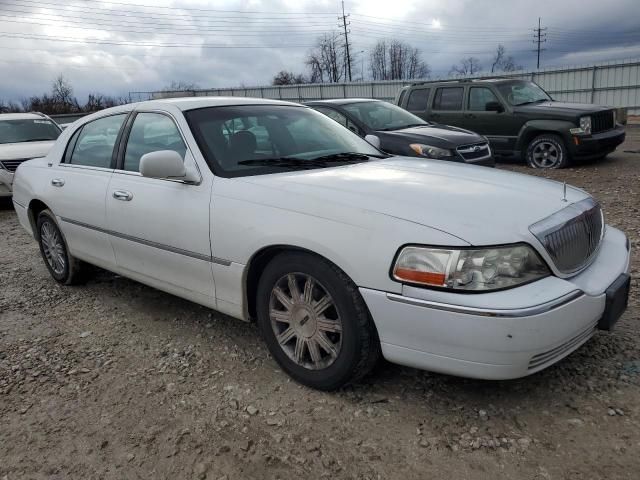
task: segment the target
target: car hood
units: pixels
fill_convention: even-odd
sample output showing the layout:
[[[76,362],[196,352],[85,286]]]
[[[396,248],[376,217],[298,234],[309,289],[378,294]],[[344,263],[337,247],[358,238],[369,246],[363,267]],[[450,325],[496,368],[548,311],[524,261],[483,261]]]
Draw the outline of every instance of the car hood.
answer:
[[[612,108],[592,104],[576,103],[566,102],[549,101],[539,103],[514,107],[514,112],[521,113],[551,115],[555,117],[570,118],[575,118],[580,115],[586,113],[591,113],[609,110]]]
[[[455,236],[472,245],[492,245],[531,240],[532,236],[528,229],[530,225],[573,203],[586,198],[587,194],[581,190],[569,187],[566,194],[567,202],[563,201],[563,187],[561,183],[521,174],[465,164],[406,157],[394,157],[348,166],[241,178],[242,181],[277,190],[281,195],[260,195],[260,202],[287,209],[296,204],[296,210],[316,215],[328,203],[337,204],[344,209],[354,209],[354,219],[359,211],[370,211],[437,229]]]
[[[26,142],[16,143],[0,144],[0,160],[27,159],[35,158],[45,156],[56,142],[52,141]]]
[[[460,128],[445,125],[433,124],[432,125],[416,126],[397,130],[385,131],[379,131],[375,133],[381,137],[396,138],[403,138],[411,142],[418,142],[436,146],[450,148],[474,143],[485,142],[484,138],[477,134]]]

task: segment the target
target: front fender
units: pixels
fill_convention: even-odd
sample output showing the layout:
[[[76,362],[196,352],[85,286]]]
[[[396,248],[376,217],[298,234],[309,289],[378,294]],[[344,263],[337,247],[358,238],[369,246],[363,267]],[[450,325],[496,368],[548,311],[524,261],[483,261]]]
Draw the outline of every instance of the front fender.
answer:
[[[521,151],[526,149],[528,142],[537,135],[544,132],[550,132],[561,136],[566,142],[570,142],[571,138],[569,130],[577,126],[572,122],[567,120],[532,120],[525,123],[519,131],[516,149]]]

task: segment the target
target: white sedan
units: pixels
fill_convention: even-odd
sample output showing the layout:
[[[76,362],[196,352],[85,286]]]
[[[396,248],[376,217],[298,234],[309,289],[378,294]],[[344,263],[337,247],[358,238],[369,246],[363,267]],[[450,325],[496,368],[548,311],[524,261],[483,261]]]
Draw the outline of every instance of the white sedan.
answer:
[[[39,243],[44,262],[55,280],[66,285],[79,281],[85,261],[246,321],[256,320],[272,355],[285,371],[301,383],[320,389],[334,389],[367,373],[381,354],[391,362],[462,376],[489,379],[517,378],[539,371],[569,354],[589,339],[598,328],[609,330],[626,308],[629,284],[629,242],[622,232],[605,224],[599,203],[582,190],[534,177],[457,163],[387,156],[347,129],[311,108],[285,102],[254,99],[203,97],[146,102],[109,109],[83,118],[64,131],[47,157],[23,163],[16,172],[13,201],[20,221]]]

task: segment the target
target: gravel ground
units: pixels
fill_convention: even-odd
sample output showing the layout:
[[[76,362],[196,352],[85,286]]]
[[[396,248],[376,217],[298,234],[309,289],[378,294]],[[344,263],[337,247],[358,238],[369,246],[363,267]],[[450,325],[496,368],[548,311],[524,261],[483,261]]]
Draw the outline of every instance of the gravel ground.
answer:
[[[335,393],[321,393],[297,385],[278,369],[260,340],[255,326],[227,318],[207,309],[101,270],[85,287],[59,287],[48,275],[34,241],[21,229],[8,202],[0,212],[0,479],[48,478],[53,479],[191,478],[222,479],[330,478],[377,479],[471,478],[556,479],[638,479],[640,468],[640,313],[638,280],[633,280],[630,306],[613,333],[600,333],[567,359],[541,373],[517,381],[491,382],[462,379],[382,363],[364,382]],[[610,224],[623,229],[631,239],[633,254],[632,274],[637,278],[640,267],[640,128],[628,128],[628,142],[606,160],[566,170],[540,173],[515,164],[500,167],[563,180],[592,192],[603,204]]]

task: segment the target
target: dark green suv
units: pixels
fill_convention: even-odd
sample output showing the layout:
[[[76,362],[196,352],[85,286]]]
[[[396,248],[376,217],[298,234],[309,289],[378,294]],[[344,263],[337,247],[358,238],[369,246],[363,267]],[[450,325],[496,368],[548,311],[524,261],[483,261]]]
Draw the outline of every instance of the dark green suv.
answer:
[[[616,122],[616,109],[590,104],[571,103],[554,101],[541,87],[530,81],[510,79],[482,79],[416,83],[402,88],[396,96],[395,103],[425,120],[463,128],[487,136],[495,156],[522,158],[533,168],[563,168],[575,159],[592,159],[604,157],[615,150],[625,139],[624,128]]]

